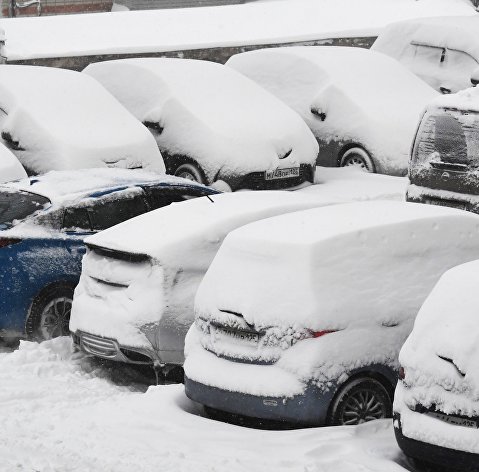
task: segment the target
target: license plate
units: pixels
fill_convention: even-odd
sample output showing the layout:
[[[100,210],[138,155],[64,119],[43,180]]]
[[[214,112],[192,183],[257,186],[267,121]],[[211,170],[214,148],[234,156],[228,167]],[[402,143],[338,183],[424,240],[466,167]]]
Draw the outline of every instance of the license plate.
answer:
[[[457,209],[465,210],[466,208],[466,203],[462,202],[453,201],[453,200],[431,199],[426,199],[426,203],[429,204],[439,206],[444,206]]]
[[[272,171],[266,171],[265,174],[265,180],[269,180],[282,179],[293,177],[298,177],[300,174],[300,169],[296,167],[297,168],[289,168],[279,169],[279,168]]]
[[[477,421],[472,420],[465,418],[461,418],[440,413],[434,412],[427,412],[428,415],[447,423],[454,425],[462,426],[472,428],[478,428]]]
[[[228,337],[250,344],[257,344],[260,339],[260,334],[252,333],[244,331],[236,330],[221,328],[217,332]]]

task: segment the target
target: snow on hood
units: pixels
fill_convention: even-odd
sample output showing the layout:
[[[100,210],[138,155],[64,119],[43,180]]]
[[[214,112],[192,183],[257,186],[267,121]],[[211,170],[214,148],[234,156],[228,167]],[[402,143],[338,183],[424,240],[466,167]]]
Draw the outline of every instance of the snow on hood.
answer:
[[[284,162],[314,164],[319,150],[313,136],[299,116],[274,97],[240,74],[220,64],[207,61],[159,58],[131,59],[98,63],[89,66],[83,71],[99,81],[129,110],[141,121],[157,123],[163,130],[157,138],[159,148],[171,154],[189,155],[207,168],[212,178],[220,169],[223,174],[232,174],[273,169]],[[291,150],[289,157],[282,159]]]
[[[479,112],[479,87],[472,87],[453,94],[439,95],[429,104],[428,109],[441,108],[450,108],[468,111]]]
[[[331,204],[328,200],[317,196],[306,196],[285,191],[257,191],[253,192],[230,193],[198,198],[177,204],[173,204],[134,218],[86,239],[89,244],[127,252],[146,254],[158,260],[163,264],[178,267],[196,268],[206,270],[225,236],[233,229],[259,219],[298,210]]]
[[[124,187],[162,182],[182,185],[200,185],[178,177],[166,175],[160,175],[142,170],[121,169],[113,168],[93,168],[68,171],[52,171],[40,176],[36,176],[5,184],[3,188],[12,188],[35,193],[44,196],[54,203],[59,203],[63,201],[69,201],[87,196],[93,193]]]
[[[257,50],[235,55],[226,64],[242,73],[264,87],[297,111],[305,120],[317,138],[327,142],[333,140],[349,140],[360,143],[379,160],[381,167],[398,172],[406,170],[409,151],[421,113],[428,102],[437,95],[435,91],[396,61],[388,56],[360,48],[342,47],[293,47]],[[313,114],[311,110],[326,113],[324,122]]]
[[[479,416],[479,294],[477,290],[477,282],[479,271],[479,261],[474,261],[451,269],[443,275],[419,311],[413,330],[402,349],[400,355],[400,361],[406,370],[406,381],[410,388],[405,394],[407,401],[419,402],[427,407],[433,404],[446,413],[458,413],[462,415]]]
[[[8,181],[20,179],[27,177],[26,171],[20,163],[15,155],[7,148],[4,145],[0,144],[0,183],[8,182]]]
[[[371,320],[392,327],[414,317],[425,298],[444,271],[458,264],[478,258],[479,250],[477,235],[479,228],[479,216],[455,209],[402,202],[378,201],[353,203],[314,209],[268,219],[242,227],[228,235],[198,289],[195,304],[196,315],[206,319],[218,316],[220,309],[241,314],[246,322],[259,328],[270,326],[300,326],[315,330],[342,330],[350,326],[371,325]]]
[[[386,27],[373,44],[372,49],[383,53],[396,59],[400,60],[412,41],[418,44],[427,45],[465,52],[474,58],[479,62],[479,14],[471,16],[451,16],[414,19],[393,23]]]
[[[151,134],[98,83],[84,74],[60,69],[44,67],[3,65],[0,76],[0,108],[5,112],[0,114],[0,126],[3,138],[7,133],[19,149],[15,153],[24,166],[36,173],[58,170],[110,166],[126,168],[142,167],[162,174],[165,169],[161,155]]]

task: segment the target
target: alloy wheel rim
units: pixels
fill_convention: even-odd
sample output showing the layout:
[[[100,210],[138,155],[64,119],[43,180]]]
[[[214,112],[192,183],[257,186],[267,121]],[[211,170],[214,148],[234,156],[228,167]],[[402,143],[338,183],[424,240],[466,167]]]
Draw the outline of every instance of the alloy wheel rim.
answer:
[[[369,170],[366,164],[362,158],[358,156],[351,156],[346,162],[345,166],[353,166],[358,167],[365,170]]]
[[[43,339],[47,340],[56,337],[68,334],[69,330],[69,323],[72,304],[72,300],[67,297],[61,297],[53,300],[45,307],[41,315],[40,324],[40,333]]]
[[[385,407],[375,393],[369,390],[359,390],[351,395],[347,400],[343,410],[341,423],[345,425],[355,425],[378,419],[381,419],[386,417]]]

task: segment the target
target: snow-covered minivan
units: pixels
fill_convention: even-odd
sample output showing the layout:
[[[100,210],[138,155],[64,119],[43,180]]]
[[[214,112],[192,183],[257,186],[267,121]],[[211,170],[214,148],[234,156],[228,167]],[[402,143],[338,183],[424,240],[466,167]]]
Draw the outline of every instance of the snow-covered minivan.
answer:
[[[479,326],[478,319],[479,293],[476,286],[479,276],[479,261],[474,261],[451,269],[443,275],[419,311],[413,330],[400,352],[401,374],[396,390],[394,404],[394,427],[399,447],[420,467],[431,471],[444,470],[462,472],[479,472]]]
[[[423,116],[417,132],[409,166],[409,185],[407,191],[407,201],[449,206],[479,213],[479,87],[466,89],[456,94],[440,96],[429,104]]]
[[[345,204],[309,210],[271,218],[242,227],[228,235],[199,287],[195,302],[195,322],[188,333],[185,346],[185,389],[188,397],[209,408],[249,417],[317,425],[356,424],[391,415],[393,393],[398,371],[398,352],[412,328],[413,321],[422,303],[441,275],[451,267],[475,259],[479,253],[479,216],[455,209],[391,201],[376,201]]]

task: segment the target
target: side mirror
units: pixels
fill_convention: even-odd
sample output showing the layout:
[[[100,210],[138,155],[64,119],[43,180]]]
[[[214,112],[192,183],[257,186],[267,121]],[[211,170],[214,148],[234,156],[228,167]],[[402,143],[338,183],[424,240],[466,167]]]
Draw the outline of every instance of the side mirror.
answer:
[[[479,83],[479,67],[472,72],[471,77],[471,83],[473,87],[477,86]]]
[[[311,107],[310,111],[311,111],[312,114],[318,117],[321,121],[325,121],[325,120],[327,116],[325,112],[325,111],[318,107]]]

